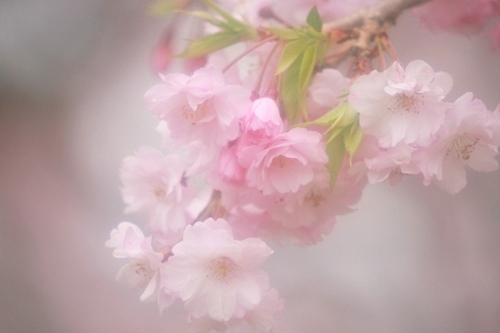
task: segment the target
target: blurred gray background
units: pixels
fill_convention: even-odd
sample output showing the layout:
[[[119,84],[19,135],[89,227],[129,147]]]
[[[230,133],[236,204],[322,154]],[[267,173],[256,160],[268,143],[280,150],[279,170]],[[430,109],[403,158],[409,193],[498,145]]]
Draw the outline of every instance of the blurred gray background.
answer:
[[[160,139],[154,129],[156,123],[143,104],[143,93],[159,80],[149,64],[151,52],[166,25],[164,19],[147,15],[148,1],[74,0],[0,0],[0,333],[187,332],[181,306],[174,306],[160,317],[155,303],[139,303],[140,292],[114,280],[116,273],[125,262],[115,259],[104,245],[112,228],[125,219],[141,224],[140,218],[124,215],[119,189],[118,169],[123,158],[142,145],[160,146]],[[272,282],[285,300],[285,312],[276,332],[291,333],[318,332],[356,333],[397,332],[500,332],[500,171],[492,173],[468,173],[468,186],[459,194],[452,197],[432,186],[426,188],[416,179],[409,179],[395,189],[383,184],[367,187],[356,212],[340,218],[336,230],[322,243],[306,249],[274,247],[276,252],[266,264]],[[470,90],[492,110],[500,100],[500,53],[491,53],[486,37],[442,34],[434,35],[422,29],[410,13],[400,17],[390,36],[403,63],[422,58],[435,69],[450,72],[455,82],[449,101]]]

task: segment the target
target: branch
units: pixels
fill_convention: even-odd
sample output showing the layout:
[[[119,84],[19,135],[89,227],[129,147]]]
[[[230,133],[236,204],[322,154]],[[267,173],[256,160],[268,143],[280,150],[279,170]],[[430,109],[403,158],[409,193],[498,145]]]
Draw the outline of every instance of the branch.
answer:
[[[431,0],[385,0],[374,6],[364,8],[357,11],[348,16],[342,18],[328,23],[325,23],[323,27],[323,31],[329,31],[335,29],[350,29],[362,26],[367,19],[372,19],[380,22],[389,21],[387,20],[394,21],[404,10],[424,3]]]

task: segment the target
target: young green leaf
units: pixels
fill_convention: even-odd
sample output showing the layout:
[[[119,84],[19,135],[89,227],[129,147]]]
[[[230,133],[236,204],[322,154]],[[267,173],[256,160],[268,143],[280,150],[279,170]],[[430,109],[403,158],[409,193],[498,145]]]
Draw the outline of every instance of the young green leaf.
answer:
[[[311,45],[305,50],[302,60],[299,76],[299,90],[302,94],[307,87],[315,66],[317,49],[318,47],[318,43]]]
[[[354,156],[361,143],[364,133],[360,126],[358,122],[355,122],[349,127],[344,131],[344,144],[346,149],[350,156],[350,164]]]
[[[304,52],[308,46],[307,41],[300,39],[296,39],[298,40],[293,40],[287,43],[284,48],[278,62],[278,66],[277,70],[275,74],[277,75],[282,73],[288,69]]]
[[[323,24],[323,22],[315,5],[309,12],[307,16],[306,23],[316,31],[321,33]]]
[[[305,107],[305,94],[300,95],[300,90],[298,78],[301,66],[302,58],[301,56],[295,60],[282,76],[281,92],[281,96],[286,115],[288,120],[291,124],[295,124],[299,120],[301,112]]]
[[[232,32],[223,31],[210,35],[192,41],[184,51],[177,56],[182,57],[198,57],[224,48],[243,40],[241,33],[236,34]]]
[[[216,18],[211,14],[207,12],[201,11],[186,11],[181,10],[177,11],[177,12],[186,14],[194,16],[202,19],[210,23],[215,26],[219,27],[223,29],[228,29],[228,25],[227,23]]]
[[[179,9],[183,7],[184,3],[182,0],[161,0],[152,4],[149,9],[150,12],[155,15],[164,15],[173,13],[174,11]]]
[[[247,28],[248,28],[248,26],[242,22],[236,19],[230,14],[226,12],[226,11],[211,0],[204,0],[204,1],[207,6],[208,7],[216,12],[227,21],[228,25],[230,26],[232,30],[237,31],[243,30]]]
[[[334,187],[340,171],[346,151],[343,140],[344,140],[342,135],[338,135],[331,139],[327,133],[326,140],[326,153],[329,159],[327,166],[330,174],[330,189],[332,190]]]
[[[348,126],[357,120],[358,114],[352,107],[349,103],[343,102],[333,109],[314,121],[302,124],[302,126],[308,127],[313,125],[328,126],[344,127]]]

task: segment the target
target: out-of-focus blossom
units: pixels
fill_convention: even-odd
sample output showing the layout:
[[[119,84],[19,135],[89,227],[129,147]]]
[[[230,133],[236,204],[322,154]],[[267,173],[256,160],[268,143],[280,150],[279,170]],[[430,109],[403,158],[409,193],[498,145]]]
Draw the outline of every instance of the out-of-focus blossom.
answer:
[[[316,74],[308,90],[308,114],[310,119],[314,119],[317,118],[338,105],[347,98],[345,96],[349,92],[350,80],[342,75],[339,70],[328,68],[319,73]]]
[[[500,15],[500,1],[496,0],[434,0],[416,8],[412,11],[422,23],[426,27],[433,31],[442,29],[464,33],[475,33],[480,31],[491,17]]]
[[[145,146],[138,149],[135,155],[124,159],[120,172],[120,177],[123,183],[122,193],[124,201],[127,205],[126,211],[144,214],[148,219],[151,231],[159,231],[165,234],[172,232],[181,232],[191,219],[186,209],[191,202],[196,192],[194,187],[183,185],[183,168],[178,157],[174,155],[165,156],[159,151],[153,148]]]
[[[115,248],[113,255],[118,258],[129,258],[133,260],[121,268],[117,275],[118,280],[125,278],[129,285],[134,288],[146,287],[140,298],[141,300],[145,300],[151,297],[157,289],[159,283],[160,273],[159,275],[160,268],[164,255],[153,250],[152,245],[152,236],[145,237],[141,230],[135,225],[129,222],[122,222],[111,233],[111,237],[105,244],[106,247]]]

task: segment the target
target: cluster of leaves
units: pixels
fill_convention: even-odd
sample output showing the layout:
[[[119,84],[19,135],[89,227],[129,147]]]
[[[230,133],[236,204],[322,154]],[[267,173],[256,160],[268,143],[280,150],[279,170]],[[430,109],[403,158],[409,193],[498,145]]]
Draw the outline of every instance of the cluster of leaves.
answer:
[[[216,16],[206,11],[191,11],[186,13],[198,17],[219,28],[220,31],[192,41],[189,45],[178,57],[199,57],[219,50],[240,42],[258,39],[258,35],[255,28],[236,19],[211,0],[203,0],[207,7],[215,12],[219,16]]]

